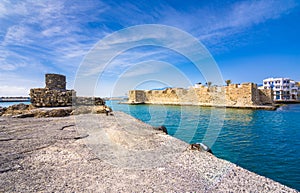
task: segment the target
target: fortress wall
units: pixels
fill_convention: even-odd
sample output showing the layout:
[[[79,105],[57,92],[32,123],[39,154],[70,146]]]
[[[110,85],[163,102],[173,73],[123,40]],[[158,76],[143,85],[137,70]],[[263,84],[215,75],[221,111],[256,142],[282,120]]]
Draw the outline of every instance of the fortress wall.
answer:
[[[157,90],[145,91],[146,97],[148,103],[152,103],[173,104],[173,103],[175,104],[179,103],[179,99],[177,94],[178,90],[177,88],[171,89],[169,88],[165,90]]]
[[[263,105],[269,104],[273,104],[273,92],[271,90],[267,89],[258,89],[259,93],[260,100]]]
[[[252,83],[244,83],[240,85],[236,84],[232,84],[228,86],[218,87],[214,86],[209,88],[202,86],[195,88],[186,89],[176,88],[169,88],[165,90],[150,90],[145,91],[141,90],[133,90],[129,92],[129,102],[134,103],[166,104],[180,104],[203,105],[207,105],[214,106],[218,105],[233,106],[251,106],[256,105],[273,104],[271,94],[268,90],[259,90],[256,84]]]
[[[134,103],[142,103],[146,101],[147,101],[145,97],[145,91],[141,90],[133,90],[129,91],[129,102]]]
[[[228,86],[226,86],[226,103],[229,105],[235,105],[239,106],[250,105],[255,105],[255,103],[253,100],[253,90],[254,84],[252,83],[244,83],[240,85],[234,84],[232,84]]]

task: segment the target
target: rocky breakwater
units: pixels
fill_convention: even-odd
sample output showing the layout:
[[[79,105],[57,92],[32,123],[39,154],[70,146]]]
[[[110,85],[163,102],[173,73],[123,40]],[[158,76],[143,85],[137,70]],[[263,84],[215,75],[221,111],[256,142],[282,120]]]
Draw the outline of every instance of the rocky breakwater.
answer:
[[[44,117],[61,117],[73,115],[84,114],[88,114],[90,113],[95,114],[106,113],[106,112],[108,108],[110,112],[112,112],[112,108],[105,106],[107,105],[83,105],[68,107],[57,107],[39,108],[32,105],[29,105],[21,103],[19,104],[18,104],[3,108],[4,107],[0,107],[0,117],[24,118],[31,117],[37,117],[35,118]]]
[[[115,116],[106,116],[102,114],[89,114],[58,118],[41,118],[11,119],[0,116],[0,192],[263,192],[297,192],[296,190],[289,188],[270,179],[258,175],[229,162],[218,158],[204,151],[193,150],[190,145],[166,134],[162,131],[155,130],[150,126],[126,114],[119,112],[114,112]],[[78,132],[78,128],[82,128],[83,132]]]
[[[13,105],[6,108],[2,108],[3,110],[1,114],[0,112],[0,116],[5,117],[19,118],[36,117],[61,117],[70,115],[73,110],[71,109],[73,108],[38,108],[32,105],[29,105],[21,103],[19,104]]]

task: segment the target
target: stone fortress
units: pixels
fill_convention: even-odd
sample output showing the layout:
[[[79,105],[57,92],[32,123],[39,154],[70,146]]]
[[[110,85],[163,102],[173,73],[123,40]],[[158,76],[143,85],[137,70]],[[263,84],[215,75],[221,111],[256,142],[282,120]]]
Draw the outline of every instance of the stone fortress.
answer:
[[[239,108],[249,108],[276,109],[273,105],[273,96],[271,90],[265,89],[258,89],[257,85],[253,83],[244,83],[242,84],[231,84],[227,86],[216,86],[208,87],[201,85],[195,86],[188,89],[178,88],[168,88],[164,90],[133,90],[129,91],[129,97],[128,104],[159,104],[182,105],[189,105],[212,106],[232,107]]]
[[[60,107],[80,105],[105,105],[105,102],[99,97],[77,97],[76,95],[76,91],[74,90],[67,90],[66,87],[66,78],[64,75],[56,74],[45,74],[45,84],[46,84],[45,88],[36,88],[30,89],[30,96],[32,105],[36,107]]]

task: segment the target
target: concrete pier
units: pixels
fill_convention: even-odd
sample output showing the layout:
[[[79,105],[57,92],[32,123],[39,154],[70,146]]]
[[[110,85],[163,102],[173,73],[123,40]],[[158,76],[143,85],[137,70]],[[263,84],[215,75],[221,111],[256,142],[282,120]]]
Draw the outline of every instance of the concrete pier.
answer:
[[[227,161],[218,158],[206,152],[192,150],[188,144],[162,132],[155,130],[150,126],[124,113],[114,111],[114,116],[107,116],[103,114],[97,115],[86,114],[59,118],[34,118],[16,119],[0,117],[0,192],[293,192],[297,191],[272,180],[249,171]]]

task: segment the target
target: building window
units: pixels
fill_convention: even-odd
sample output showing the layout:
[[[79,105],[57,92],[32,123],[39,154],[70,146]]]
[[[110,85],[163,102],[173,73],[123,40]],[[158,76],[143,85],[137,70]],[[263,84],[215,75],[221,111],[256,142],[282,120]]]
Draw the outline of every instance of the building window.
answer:
[[[268,82],[264,82],[265,86],[267,83]]]

